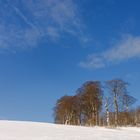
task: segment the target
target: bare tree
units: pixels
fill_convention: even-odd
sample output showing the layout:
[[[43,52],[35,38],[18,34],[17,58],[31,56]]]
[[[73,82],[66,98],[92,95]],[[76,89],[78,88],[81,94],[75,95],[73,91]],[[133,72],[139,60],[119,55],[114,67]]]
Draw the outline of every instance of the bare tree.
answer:
[[[66,124],[70,124],[71,118],[72,120],[73,112],[74,112],[72,106],[72,96],[66,96],[68,95],[64,96],[57,101],[55,109],[55,122],[58,123]]]
[[[118,124],[118,119],[119,109],[118,104],[119,100],[118,102],[118,97],[123,97],[123,95],[127,93],[126,87],[128,84],[122,80],[120,79],[114,79],[106,82],[106,86],[109,90],[109,91],[113,96],[114,105],[115,109],[115,126],[119,125]]]
[[[135,103],[136,101],[137,100],[133,97],[127,94],[124,94],[123,97],[123,99],[124,111],[127,112],[129,111],[129,107]]]
[[[66,95],[62,97],[58,100],[57,101],[55,108],[55,121],[56,123],[65,124],[70,124],[79,125],[80,122],[79,121],[80,109],[79,108],[78,97],[76,96],[68,96]]]
[[[81,88],[80,92],[82,111],[83,116],[84,114],[84,120],[86,124],[90,125],[94,124],[92,125],[98,125],[99,123],[99,113],[102,107],[102,99],[103,93],[102,95],[101,85],[99,81],[89,81],[85,83],[84,83]]]

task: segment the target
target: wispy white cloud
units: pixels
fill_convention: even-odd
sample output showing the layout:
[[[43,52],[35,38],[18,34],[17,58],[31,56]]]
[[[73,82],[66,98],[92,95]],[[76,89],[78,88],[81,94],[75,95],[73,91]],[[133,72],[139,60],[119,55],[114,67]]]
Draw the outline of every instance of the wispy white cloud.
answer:
[[[33,23],[30,22],[27,18],[17,7],[10,5],[12,9],[13,8],[18,15],[23,19],[25,23],[29,25],[30,27],[35,28],[36,28]]]
[[[133,58],[140,58],[140,36],[134,37],[136,36],[129,35],[127,35],[124,37],[119,41],[111,48],[103,52],[96,54],[95,53],[88,56],[86,61],[80,62],[80,66],[86,68],[92,69],[101,68],[110,65],[116,64]]]
[[[17,0],[12,1],[6,0],[0,6],[0,48],[9,50],[16,49],[25,49],[30,47],[34,47],[38,44],[41,39],[41,38],[45,36],[47,40],[55,41],[55,39],[57,39],[61,38],[61,34],[63,33],[67,33],[75,37],[80,41],[81,38],[83,38],[82,28],[82,24],[80,20],[79,14],[77,9],[76,4],[73,0],[59,0],[55,1],[51,0],[35,0],[37,1],[31,0],[26,1],[24,0],[19,1]]]

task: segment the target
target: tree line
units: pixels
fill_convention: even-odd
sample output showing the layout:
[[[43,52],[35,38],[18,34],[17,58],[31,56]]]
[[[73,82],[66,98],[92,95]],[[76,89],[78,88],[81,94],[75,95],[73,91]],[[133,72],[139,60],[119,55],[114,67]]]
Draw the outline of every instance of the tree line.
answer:
[[[136,101],[136,100],[133,96],[129,95],[128,90],[127,92],[128,83],[120,79],[114,79],[105,82],[104,86],[102,85],[100,81],[88,81],[83,84],[80,88],[78,88],[74,96],[70,96],[66,95],[57,100],[54,110],[55,119],[55,123],[60,124],[76,125],[91,126],[99,125],[102,126],[114,126],[139,125],[140,123],[140,107],[137,107],[137,109],[132,109],[131,107]]]

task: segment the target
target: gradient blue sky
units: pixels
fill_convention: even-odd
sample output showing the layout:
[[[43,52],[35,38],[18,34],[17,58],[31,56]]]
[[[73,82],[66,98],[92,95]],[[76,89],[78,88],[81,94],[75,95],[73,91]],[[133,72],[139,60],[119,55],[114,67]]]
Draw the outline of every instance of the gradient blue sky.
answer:
[[[38,121],[53,122],[53,108],[57,99],[65,94],[73,95],[83,82],[90,80],[100,80],[103,82],[115,78],[121,78],[130,83],[129,88],[128,88],[131,95],[138,99],[136,105],[140,104],[140,39],[140,0],[0,0],[0,119],[25,120]]]

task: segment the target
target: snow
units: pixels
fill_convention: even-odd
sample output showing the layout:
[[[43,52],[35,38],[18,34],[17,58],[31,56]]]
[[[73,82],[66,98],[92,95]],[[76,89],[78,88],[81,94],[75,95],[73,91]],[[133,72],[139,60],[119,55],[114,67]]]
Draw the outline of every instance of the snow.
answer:
[[[58,125],[45,123],[33,122],[12,121],[5,121],[1,120],[0,123],[0,140],[140,140],[140,128],[134,127],[127,127],[112,129],[101,127],[86,127],[74,126]]]

